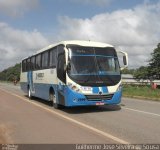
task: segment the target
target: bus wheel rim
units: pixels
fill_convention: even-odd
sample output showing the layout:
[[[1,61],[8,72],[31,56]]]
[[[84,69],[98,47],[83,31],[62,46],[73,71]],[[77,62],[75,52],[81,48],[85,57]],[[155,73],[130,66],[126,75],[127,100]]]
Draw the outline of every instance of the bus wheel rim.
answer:
[[[29,99],[31,96],[31,92],[29,88],[28,95]]]

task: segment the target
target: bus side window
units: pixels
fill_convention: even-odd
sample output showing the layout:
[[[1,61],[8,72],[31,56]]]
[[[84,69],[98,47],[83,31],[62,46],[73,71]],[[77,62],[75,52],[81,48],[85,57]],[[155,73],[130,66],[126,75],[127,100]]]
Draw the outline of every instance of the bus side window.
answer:
[[[31,61],[31,70],[34,70],[35,68],[35,56],[32,56]]]
[[[48,68],[48,51],[47,51],[43,53],[42,54],[42,69],[44,69]]]
[[[23,60],[22,63],[22,72],[26,72],[26,60]]]
[[[66,73],[65,69],[64,69],[66,64],[65,59],[65,55],[64,46],[60,45],[59,47],[58,45],[58,55],[57,70],[57,77],[62,81],[65,83],[66,83]]]
[[[58,57],[61,53],[64,53],[64,45],[59,45],[57,49],[58,53]]]
[[[27,65],[26,70],[29,71],[30,71],[30,58],[28,58],[27,60],[27,64],[26,67]]]
[[[49,53],[49,67],[51,68],[55,68],[56,67],[57,57],[57,47],[52,49],[51,49]]]
[[[41,54],[38,54],[36,57],[36,70],[42,69],[41,68]]]

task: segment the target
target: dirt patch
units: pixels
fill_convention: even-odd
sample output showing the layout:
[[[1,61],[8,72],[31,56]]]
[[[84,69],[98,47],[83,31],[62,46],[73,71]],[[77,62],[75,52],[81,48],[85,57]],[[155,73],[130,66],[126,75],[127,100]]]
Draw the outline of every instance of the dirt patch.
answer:
[[[11,131],[9,126],[8,125],[0,124],[0,144],[5,144],[12,143],[11,136],[10,138]]]

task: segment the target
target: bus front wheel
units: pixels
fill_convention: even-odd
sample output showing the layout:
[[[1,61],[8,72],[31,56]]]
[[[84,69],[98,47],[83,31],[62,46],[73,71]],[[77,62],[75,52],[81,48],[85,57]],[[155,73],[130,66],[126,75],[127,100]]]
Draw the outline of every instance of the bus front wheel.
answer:
[[[54,92],[52,91],[50,91],[49,98],[49,100],[53,103],[53,107],[56,109],[59,109],[60,107],[59,103],[58,105],[56,101],[56,96]]]

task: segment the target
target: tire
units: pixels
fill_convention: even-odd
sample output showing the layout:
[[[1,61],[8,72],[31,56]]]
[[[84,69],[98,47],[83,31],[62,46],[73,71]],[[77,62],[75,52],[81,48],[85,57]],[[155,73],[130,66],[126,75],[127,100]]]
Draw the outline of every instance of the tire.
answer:
[[[56,102],[56,97],[53,91],[51,90],[49,94],[49,99],[52,103],[54,108],[57,109],[59,108],[57,103]]]
[[[49,101],[51,101],[53,105],[54,108],[57,109],[61,109],[62,108],[61,105],[57,104],[56,96],[54,92],[51,90],[49,94]]]
[[[28,97],[31,101],[32,97],[30,87],[28,87]]]

